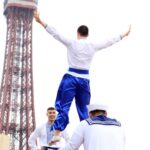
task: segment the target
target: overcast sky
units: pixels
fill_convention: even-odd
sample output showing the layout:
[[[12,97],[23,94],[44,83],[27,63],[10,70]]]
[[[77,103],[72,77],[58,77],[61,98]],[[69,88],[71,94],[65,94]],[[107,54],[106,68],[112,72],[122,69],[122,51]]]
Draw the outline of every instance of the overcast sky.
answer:
[[[150,28],[149,17],[150,11],[148,3],[148,0],[107,0],[103,1],[97,0],[62,0],[64,1],[57,0],[53,1],[47,0],[39,0],[38,8],[44,21],[53,26],[63,33],[66,36],[76,38],[76,28],[81,24],[85,24],[89,26],[91,39],[99,40],[109,36],[110,37],[115,34],[119,34],[126,31],[128,29],[128,25],[131,24],[132,28],[130,36],[124,39],[120,42],[111,47],[96,53],[92,63],[90,73],[91,83],[91,92],[92,96],[91,103],[103,101],[109,104],[110,110],[108,111],[108,115],[121,121],[125,129],[127,138],[127,146],[126,150],[149,150],[150,148],[149,140],[150,130],[150,116],[149,118],[150,110],[149,102],[150,100],[150,43]],[[66,53],[66,48],[61,44],[52,38],[40,25],[33,21],[33,62],[34,84],[34,92],[37,126],[46,121],[45,113],[48,106],[54,105],[55,98],[60,81],[63,75],[66,71],[68,67]],[[6,20],[3,14],[3,2],[0,0],[0,79],[1,79],[6,37]],[[68,129],[71,133],[75,126],[79,123],[77,113],[73,102],[70,113],[70,122]]]

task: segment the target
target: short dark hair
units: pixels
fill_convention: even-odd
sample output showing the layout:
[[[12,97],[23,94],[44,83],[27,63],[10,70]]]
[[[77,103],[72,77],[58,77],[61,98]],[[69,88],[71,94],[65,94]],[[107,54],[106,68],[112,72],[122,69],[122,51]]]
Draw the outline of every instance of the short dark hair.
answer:
[[[53,107],[49,107],[48,106],[47,111],[52,110],[57,110]]]
[[[83,25],[82,25],[78,27],[77,32],[82,36],[87,37],[89,33],[89,30],[87,26]]]
[[[100,113],[105,114],[107,112],[104,110],[95,110],[88,112],[95,116],[95,114]]]

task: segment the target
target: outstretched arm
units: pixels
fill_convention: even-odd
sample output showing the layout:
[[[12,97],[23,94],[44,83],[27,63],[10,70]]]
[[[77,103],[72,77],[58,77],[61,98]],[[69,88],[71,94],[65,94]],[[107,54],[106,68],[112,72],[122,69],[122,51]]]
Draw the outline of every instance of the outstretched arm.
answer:
[[[131,29],[131,25],[129,25],[129,27],[127,31],[125,33],[121,34],[121,37],[122,39],[130,34]]]
[[[39,13],[36,9],[34,12],[34,16],[35,20],[45,28],[46,28],[47,24],[41,20]]]
[[[105,40],[94,44],[96,50],[100,50],[108,47],[118,42],[125,37],[128,36],[131,30],[131,25],[130,25],[128,30],[124,33],[112,38],[105,39]]]
[[[34,12],[34,16],[35,20],[45,28],[47,32],[53,36],[54,38],[62,43],[66,46],[68,46],[70,44],[71,40],[65,37],[61,34],[53,27],[48,25],[43,21],[41,19],[38,11],[36,9]]]

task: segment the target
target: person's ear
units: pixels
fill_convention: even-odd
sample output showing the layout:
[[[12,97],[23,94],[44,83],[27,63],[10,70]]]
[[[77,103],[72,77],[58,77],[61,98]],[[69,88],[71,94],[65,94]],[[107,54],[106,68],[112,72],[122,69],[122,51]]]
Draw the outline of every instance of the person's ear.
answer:
[[[89,117],[91,118],[92,117],[92,113],[89,112]]]

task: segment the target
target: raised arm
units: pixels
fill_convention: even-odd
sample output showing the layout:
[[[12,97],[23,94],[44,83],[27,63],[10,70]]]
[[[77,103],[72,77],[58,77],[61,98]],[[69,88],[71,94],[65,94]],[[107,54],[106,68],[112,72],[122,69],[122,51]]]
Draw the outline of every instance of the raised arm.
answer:
[[[109,47],[114,44],[118,42],[124,38],[125,37],[129,35],[131,29],[131,25],[130,25],[128,30],[126,32],[111,38],[106,39],[100,42],[94,43],[94,46],[96,50],[99,50]]]
[[[63,137],[66,143],[69,141],[70,137],[66,129],[62,132],[62,139]]]
[[[86,127],[87,122],[84,121],[80,122],[80,123],[76,128],[73,134],[70,139],[65,146],[60,149],[63,150],[75,150],[79,149],[79,147],[83,144],[84,140],[84,136],[85,132],[84,134],[85,131],[84,131]]]
[[[57,40],[59,41],[66,46],[69,46],[71,42],[71,40],[65,37],[61,34],[53,27],[48,25],[43,21],[41,19],[38,11],[36,11],[38,10],[34,11],[34,17],[36,21],[44,27],[49,34],[51,34],[51,36],[52,36]]]

